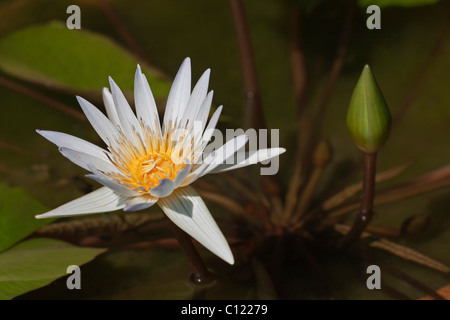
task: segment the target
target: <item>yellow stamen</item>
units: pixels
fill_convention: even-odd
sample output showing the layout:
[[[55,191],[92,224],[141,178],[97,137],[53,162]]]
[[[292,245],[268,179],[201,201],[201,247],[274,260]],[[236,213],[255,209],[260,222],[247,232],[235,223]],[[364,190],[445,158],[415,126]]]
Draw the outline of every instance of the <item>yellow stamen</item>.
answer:
[[[182,150],[186,143],[182,138],[178,143],[173,143],[174,132],[169,129],[164,131],[164,135],[160,138],[160,132],[158,126],[155,132],[145,126],[141,119],[140,124],[140,128],[143,134],[142,138],[134,127],[133,130],[134,139],[127,138],[121,130],[120,135],[108,148],[110,152],[107,157],[120,173],[105,173],[111,178],[134,191],[141,193],[148,193],[150,189],[158,186],[161,179],[169,179],[174,180],[177,175],[185,166],[184,159],[190,159],[190,154],[186,157],[186,150]],[[171,121],[168,127],[171,128]]]

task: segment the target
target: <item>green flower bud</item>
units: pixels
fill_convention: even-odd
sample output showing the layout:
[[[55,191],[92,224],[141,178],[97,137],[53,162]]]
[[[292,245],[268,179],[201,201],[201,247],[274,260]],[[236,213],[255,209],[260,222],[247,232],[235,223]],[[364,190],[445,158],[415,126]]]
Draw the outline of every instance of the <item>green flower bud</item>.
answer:
[[[378,85],[368,65],[366,65],[363,70],[354,90],[352,96],[347,114],[347,125],[354,143],[363,151],[367,153],[374,153],[378,151],[386,141],[389,135],[391,121],[391,117],[389,109]]]

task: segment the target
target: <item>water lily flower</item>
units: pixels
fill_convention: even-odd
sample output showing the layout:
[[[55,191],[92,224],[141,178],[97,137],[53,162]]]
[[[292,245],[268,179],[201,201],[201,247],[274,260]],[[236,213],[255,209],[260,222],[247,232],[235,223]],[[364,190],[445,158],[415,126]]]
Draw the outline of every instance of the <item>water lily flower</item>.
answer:
[[[106,145],[107,150],[77,137],[60,132],[37,130],[39,134],[58,146],[61,153],[74,163],[91,172],[86,176],[103,185],[103,187],[48,212],[36,216],[36,218],[60,217],[113,211],[121,209],[126,212],[145,209],[157,203],[172,222],[212,252],[230,264],[234,264],[234,258],[227,242],[202,199],[190,185],[197,179],[206,174],[227,171],[270,159],[284,152],[283,148],[263,149],[245,152],[245,145],[249,138],[245,135],[236,136],[210,154],[203,154],[223,108],[219,106],[208,121],[213,95],[212,91],[207,93],[210,73],[209,69],[205,71],[191,92],[191,75],[190,58],[185,58],[174,80],[168,96],[163,123],[160,122],[155,101],[146,78],[138,65],[135,77],[134,92],[136,115],[132,110],[125,97],[114,81],[110,78],[111,93],[106,87],[102,90],[107,116],[85,99],[77,97],[79,103],[88,120]],[[230,165],[230,159],[239,159],[241,161]]]

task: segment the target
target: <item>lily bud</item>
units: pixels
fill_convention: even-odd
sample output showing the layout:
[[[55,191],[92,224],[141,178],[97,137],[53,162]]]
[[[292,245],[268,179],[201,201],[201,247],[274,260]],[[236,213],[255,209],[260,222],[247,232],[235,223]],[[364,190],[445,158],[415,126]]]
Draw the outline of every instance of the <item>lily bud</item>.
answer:
[[[374,153],[378,151],[386,141],[389,135],[391,121],[391,117],[389,109],[378,85],[368,65],[366,65],[363,70],[361,75],[354,89],[347,114],[347,126],[354,142],[363,152],[370,153]]]

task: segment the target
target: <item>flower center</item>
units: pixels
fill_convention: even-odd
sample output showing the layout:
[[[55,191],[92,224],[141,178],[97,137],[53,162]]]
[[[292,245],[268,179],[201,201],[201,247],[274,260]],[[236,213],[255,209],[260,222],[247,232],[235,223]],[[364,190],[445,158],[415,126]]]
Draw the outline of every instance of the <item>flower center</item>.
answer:
[[[143,155],[133,159],[128,165],[127,170],[131,179],[130,183],[138,187],[142,187],[147,190],[157,186],[160,184],[160,180],[168,178],[172,180],[176,177],[178,170],[180,170],[183,165],[178,165],[173,162],[169,155],[158,153],[153,154]]]

